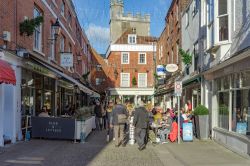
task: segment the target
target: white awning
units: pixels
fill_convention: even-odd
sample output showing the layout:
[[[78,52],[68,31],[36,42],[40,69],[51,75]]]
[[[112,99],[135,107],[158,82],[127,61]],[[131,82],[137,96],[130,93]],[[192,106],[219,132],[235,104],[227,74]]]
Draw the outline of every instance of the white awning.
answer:
[[[95,94],[100,96],[99,94],[91,90],[79,82],[73,78],[57,70],[52,67],[49,66],[49,65],[42,63],[45,67],[46,67],[60,76],[64,78],[78,86],[81,91],[83,91],[83,92],[88,94],[91,95]]]

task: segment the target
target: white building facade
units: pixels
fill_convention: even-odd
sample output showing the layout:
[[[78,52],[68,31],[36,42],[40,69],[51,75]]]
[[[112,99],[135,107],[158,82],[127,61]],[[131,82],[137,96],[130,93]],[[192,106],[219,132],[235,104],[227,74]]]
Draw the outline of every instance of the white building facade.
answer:
[[[204,53],[201,65],[204,78],[204,84],[202,85],[203,97],[202,103],[208,107],[211,112],[211,119],[212,137],[218,142],[224,145],[232,150],[247,156],[250,154],[250,82],[250,29],[249,27],[250,23],[250,2],[245,0],[201,0],[201,12],[200,31],[206,32],[206,37],[203,39]]]

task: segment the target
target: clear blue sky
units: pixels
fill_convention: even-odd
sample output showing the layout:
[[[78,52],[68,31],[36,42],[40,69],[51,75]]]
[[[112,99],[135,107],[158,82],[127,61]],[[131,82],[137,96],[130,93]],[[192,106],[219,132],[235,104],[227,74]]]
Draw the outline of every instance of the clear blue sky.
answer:
[[[109,43],[109,14],[110,0],[73,0],[78,16],[78,18],[87,35],[92,46],[96,49],[98,53],[104,54],[105,53]],[[136,12],[140,12],[142,15],[147,13],[151,15],[151,36],[159,37],[164,27],[165,22],[164,21],[167,11],[172,1],[173,0],[124,0],[124,13],[131,12],[136,15]]]

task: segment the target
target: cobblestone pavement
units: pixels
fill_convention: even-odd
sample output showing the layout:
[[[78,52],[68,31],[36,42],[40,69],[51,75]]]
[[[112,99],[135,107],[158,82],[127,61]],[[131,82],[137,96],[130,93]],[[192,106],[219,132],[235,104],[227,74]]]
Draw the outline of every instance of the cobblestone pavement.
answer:
[[[203,142],[197,141],[189,143],[182,143],[181,145],[168,143],[168,144],[152,146],[150,143],[145,150],[140,152],[138,150],[136,145],[116,148],[114,146],[114,142],[107,144],[105,141],[105,131],[99,132],[98,131],[91,134],[86,143],[82,144],[68,141],[48,140],[32,140],[29,142],[22,142],[8,147],[2,148],[2,153],[0,153],[0,166],[20,166],[33,165],[56,166],[86,166],[84,165],[93,166],[120,166],[118,165],[127,166],[160,166],[165,165],[170,166],[195,165],[199,166],[200,165],[229,165],[234,166],[242,165],[250,166],[250,160],[241,157],[211,141]]]

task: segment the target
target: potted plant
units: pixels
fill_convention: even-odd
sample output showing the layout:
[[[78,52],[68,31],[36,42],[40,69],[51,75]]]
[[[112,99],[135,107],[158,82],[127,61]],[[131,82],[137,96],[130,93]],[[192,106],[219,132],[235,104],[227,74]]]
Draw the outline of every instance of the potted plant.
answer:
[[[44,21],[42,16],[38,16],[38,17],[31,19],[26,19],[22,22],[20,22],[19,27],[20,35],[22,36],[24,35],[29,36],[33,35],[35,28],[41,25],[42,22]]]
[[[133,87],[135,87],[137,85],[137,81],[135,77],[133,77],[132,82]]]
[[[197,136],[200,139],[208,139],[209,135],[209,111],[206,107],[202,105],[198,105],[194,110],[195,120],[195,125]]]

